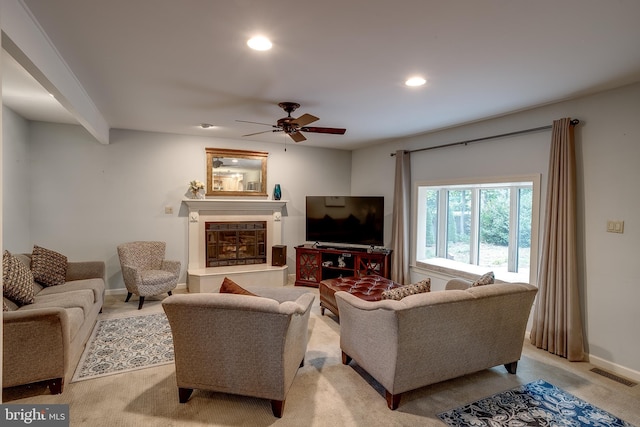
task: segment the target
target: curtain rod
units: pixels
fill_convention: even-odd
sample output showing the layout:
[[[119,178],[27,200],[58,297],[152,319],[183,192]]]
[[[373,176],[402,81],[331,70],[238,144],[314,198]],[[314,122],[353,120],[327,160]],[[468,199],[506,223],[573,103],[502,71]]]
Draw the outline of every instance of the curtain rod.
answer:
[[[423,148],[412,150],[406,150],[405,153],[410,153],[424,151],[441,148],[449,147],[459,145],[466,145],[470,143],[478,142],[493,139],[504,137],[517,135],[539,131],[544,130],[552,129],[552,125],[544,126],[533,128],[517,131],[507,133],[484,137],[462,141],[451,143],[430,147]],[[573,119],[570,123],[574,126],[581,122],[577,119]],[[389,154],[392,156],[396,156],[396,152]]]

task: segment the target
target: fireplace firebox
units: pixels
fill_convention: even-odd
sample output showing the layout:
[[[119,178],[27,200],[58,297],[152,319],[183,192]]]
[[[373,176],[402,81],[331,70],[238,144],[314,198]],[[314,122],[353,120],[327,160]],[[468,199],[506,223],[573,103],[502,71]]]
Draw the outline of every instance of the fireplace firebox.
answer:
[[[267,254],[266,247],[267,237],[266,233],[267,227],[266,221],[236,221],[232,222],[205,222],[206,246],[206,267],[212,267],[257,264],[267,263]]]

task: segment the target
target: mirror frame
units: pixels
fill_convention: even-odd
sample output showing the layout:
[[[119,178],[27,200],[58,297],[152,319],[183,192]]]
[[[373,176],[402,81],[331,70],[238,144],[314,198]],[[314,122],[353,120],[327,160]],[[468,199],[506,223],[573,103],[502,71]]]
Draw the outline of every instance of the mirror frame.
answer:
[[[206,154],[207,183],[205,196],[267,196],[267,161],[268,153],[266,152],[229,149],[205,148]],[[230,157],[261,161],[261,187],[260,191],[213,191],[213,159],[221,157]]]

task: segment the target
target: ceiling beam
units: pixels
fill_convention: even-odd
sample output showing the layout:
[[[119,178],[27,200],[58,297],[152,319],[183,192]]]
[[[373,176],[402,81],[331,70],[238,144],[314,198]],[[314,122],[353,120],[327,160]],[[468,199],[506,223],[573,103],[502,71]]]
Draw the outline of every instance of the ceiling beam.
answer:
[[[76,118],[99,143],[109,144],[109,125],[94,103],[35,18],[22,0],[2,0],[0,14],[0,26],[2,30],[2,47],[19,63]]]

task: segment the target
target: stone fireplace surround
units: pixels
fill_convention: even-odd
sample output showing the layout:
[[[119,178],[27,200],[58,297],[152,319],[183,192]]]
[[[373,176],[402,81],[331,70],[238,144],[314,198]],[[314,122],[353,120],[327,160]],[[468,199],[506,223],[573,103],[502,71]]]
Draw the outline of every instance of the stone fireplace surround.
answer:
[[[214,199],[187,199],[182,202],[188,206],[188,256],[187,285],[189,292],[217,292],[224,278],[228,277],[240,284],[257,284],[271,286],[284,286],[287,282],[288,270],[287,266],[271,266],[271,247],[282,244],[282,216],[286,201],[280,200],[233,198],[216,198]],[[262,264],[244,265],[217,267],[206,267],[205,254],[205,224],[209,221],[223,222],[228,221],[267,221],[267,262]]]

